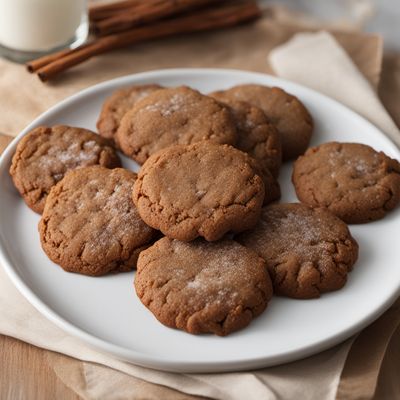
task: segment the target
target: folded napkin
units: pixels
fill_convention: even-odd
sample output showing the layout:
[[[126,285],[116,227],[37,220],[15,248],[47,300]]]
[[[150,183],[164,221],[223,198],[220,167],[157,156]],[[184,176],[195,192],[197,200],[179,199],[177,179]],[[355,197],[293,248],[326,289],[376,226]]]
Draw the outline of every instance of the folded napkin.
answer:
[[[396,144],[400,147],[400,131],[385,109],[372,86],[359,71],[352,61],[329,33],[324,31],[316,33],[298,33],[286,44],[272,50],[269,56],[270,63],[277,75],[297,82],[314,89],[335,99],[367,118],[389,136]]]
[[[86,399],[91,399],[194,398],[185,394],[224,400],[281,399],[306,398],[312,400],[334,399],[338,394],[350,399],[350,388],[355,382],[349,370],[347,385],[340,380],[347,357],[351,357],[353,347],[362,352],[363,348],[358,339],[352,338],[337,346],[307,359],[276,367],[244,372],[216,374],[181,374],[161,372],[123,362],[111,356],[98,352],[55,326],[34,309],[18,292],[0,267],[0,333],[15,337],[38,346],[68,355],[80,360],[78,374],[75,362],[61,364],[54,362],[54,370],[65,383]],[[327,33],[295,36],[292,41],[275,50],[271,57],[271,63],[277,74],[315,88],[349,105],[356,104],[356,110],[366,116],[394,138],[397,133],[394,125],[378,101],[372,87],[333,38]],[[366,395],[371,395],[375,389],[380,365],[387,345],[399,322],[396,318],[382,319],[373,324],[385,324],[367,344],[370,350],[364,359],[369,359],[368,368],[379,359]],[[317,69],[310,74],[308,62],[301,63],[302,58],[298,56],[298,48],[302,48],[302,55],[306,61],[312,57],[314,65],[329,66],[331,80],[344,79],[343,70],[347,73],[346,79],[347,85],[327,84],[324,69]],[[38,89],[38,92],[58,93],[55,86]],[[139,385],[140,380],[158,384],[156,391],[148,386]],[[265,64],[266,51],[264,51],[261,65],[253,70],[268,70]],[[241,58],[245,60],[241,67],[246,68],[246,45],[242,47]],[[376,343],[380,344],[377,358],[373,351]],[[306,75],[313,75],[313,82],[305,80]],[[290,69],[289,65],[294,58],[296,68]],[[353,100],[353,93],[357,93],[358,103]],[[373,73],[368,80],[375,83]],[[329,52],[320,50],[329,45]],[[377,108],[371,106],[371,98],[377,99],[372,102]],[[213,65],[224,66],[222,61]],[[313,39],[316,43],[318,51],[313,46]],[[32,95],[29,91],[29,100],[33,101]],[[333,63],[331,57],[332,52],[335,56]],[[13,79],[20,74],[19,69]],[[369,369],[361,373],[371,373]],[[343,90],[351,86],[351,90]],[[260,24],[255,29],[260,29]]]

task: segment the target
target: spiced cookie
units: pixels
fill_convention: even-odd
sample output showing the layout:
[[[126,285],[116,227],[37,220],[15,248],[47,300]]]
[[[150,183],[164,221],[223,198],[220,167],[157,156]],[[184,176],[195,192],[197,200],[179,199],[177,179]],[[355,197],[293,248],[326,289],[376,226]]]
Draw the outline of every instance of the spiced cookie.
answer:
[[[166,236],[189,242],[200,235],[209,241],[219,240],[226,232],[238,232],[254,227],[259,217],[264,197],[264,185],[258,173],[254,160],[246,154],[228,145],[222,145],[207,141],[203,141],[188,146],[178,145],[163,150],[150,157],[140,170],[133,192],[133,199],[143,220],[149,225],[162,231]]]
[[[282,159],[282,150],[279,135],[274,125],[270,123],[264,112],[261,109],[246,102],[226,99],[222,102],[230,108],[237,128],[238,138],[235,147],[247,153],[252,157],[259,162],[261,168],[264,172],[267,168],[276,179],[278,177]]]
[[[10,172],[14,183],[27,205],[37,213],[42,213],[46,198],[52,186],[62,179],[66,172],[73,169],[94,165],[100,165],[105,167],[112,168],[120,166],[120,161],[115,151],[105,139],[86,129],[59,125],[51,127],[42,126],[34,129],[22,138],[13,157]]]
[[[293,203],[294,204],[274,204],[263,209],[261,219],[254,230],[242,233],[237,239],[242,244],[252,249],[265,260],[274,286],[274,291],[278,294],[296,298],[308,298],[319,297],[321,293],[341,289],[346,282],[348,273],[352,268],[358,257],[358,244],[352,237],[345,223],[325,209],[313,209],[305,205]]]
[[[209,140],[218,143],[235,144],[237,136],[235,125],[231,114],[227,108],[212,98],[203,95],[197,91],[184,86],[180,87],[164,89],[153,93],[138,101],[130,111],[126,113],[117,132],[117,139],[123,152],[140,164],[144,163],[149,156],[161,149],[177,144],[190,144],[203,140]]]
[[[151,84],[147,85],[140,85],[122,88],[114,91],[110,97],[108,97],[104,103],[97,122],[97,127],[99,134],[105,138],[114,140],[116,132],[120,124],[120,122],[125,113],[130,110],[137,101],[151,93],[162,88],[162,87],[156,84]]]
[[[136,174],[132,172],[121,168],[111,169],[96,166],[70,171],[59,183],[52,188],[46,202],[45,208],[39,224],[39,229],[42,247],[50,259],[61,266],[65,271],[94,276],[98,276],[113,272],[119,272],[128,271],[134,268],[140,251],[147,247],[149,243],[155,236],[155,231],[146,225],[141,219],[131,199],[132,188],[136,179]]]
[[[325,207],[344,221],[348,223],[362,223],[382,218],[386,213],[394,208],[400,201],[400,163],[396,160],[389,157],[382,152],[378,152],[369,146],[356,143],[346,143],[330,142],[311,148],[295,162],[292,178],[299,200],[313,207]]]
[[[280,199],[281,193],[280,185],[278,181],[271,173],[268,168],[262,168],[262,162],[260,167],[260,164],[258,160],[254,160],[256,169],[258,165],[258,173],[264,183],[265,193],[263,204],[266,205],[271,203]]]
[[[313,129],[313,121],[311,115],[302,103],[294,96],[277,87],[270,87],[253,84],[246,84],[233,87],[227,90],[215,92],[210,95],[221,101],[234,99],[247,102],[256,106],[262,109],[268,118],[276,127],[279,133],[282,146],[282,151],[283,161],[287,160],[294,159],[305,151],[309,144]]]
[[[223,336],[243,328],[264,311],[272,295],[272,286],[262,258],[252,251],[231,240],[209,243],[199,239],[190,243],[185,243],[165,237],[140,254],[135,282],[136,293],[142,302],[155,316],[160,322],[169,327],[180,329],[192,334],[211,333]]]

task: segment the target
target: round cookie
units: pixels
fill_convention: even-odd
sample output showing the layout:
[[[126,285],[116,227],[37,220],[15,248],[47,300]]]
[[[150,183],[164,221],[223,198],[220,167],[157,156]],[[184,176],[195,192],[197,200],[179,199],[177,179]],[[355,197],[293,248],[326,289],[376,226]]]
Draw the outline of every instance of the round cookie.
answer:
[[[386,213],[394,208],[400,201],[400,163],[396,160],[390,158],[382,152],[378,152],[369,146],[356,143],[346,143],[330,142],[309,149],[306,153],[295,162],[292,177],[298,198],[304,203],[314,207],[325,207],[344,221],[348,223],[363,223],[382,218]]]
[[[148,157],[161,149],[177,144],[191,144],[203,140],[209,140],[218,143],[235,144],[237,136],[235,124],[228,108],[211,98],[203,95],[197,91],[183,86],[181,87],[164,89],[153,93],[138,101],[130,111],[126,113],[117,132],[117,140],[123,152],[140,164],[144,163]]]
[[[309,144],[313,129],[313,121],[311,115],[302,103],[294,96],[277,87],[269,87],[261,85],[251,84],[246,84],[233,87],[227,90],[215,92],[210,95],[221,101],[232,100],[234,99],[247,102],[256,106],[262,109],[268,118],[276,127],[279,133],[282,146],[282,156],[284,161],[296,158],[306,150]]]
[[[50,127],[41,126],[34,129],[24,136],[18,144],[12,160],[10,171],[14,184],[28,206],[37,213],[42,213],[46,198],[52,186],[62,179],[66,172],[73,169],[95,165],[99,165],[110,168],[121,166],[119,158],[114,150],[105,139],[86,129],[60,125]]]
[[[156,84],[151,84],[147,85],[140,85],[129,87],[124,87],[113,92],[111,96],[107,98],[102,107],[97,124],[97,128],[100,135],[108,139],[115,140],[115,135],[122,119],[126,112],[130,110],[136,102],[154,91],[161,89],[162,87]]]
[[[246,102],[234,100],[226,100],[222,102],[229,107],[235,120],[238,136],[235,147],[245,152],[258,161],[262,170],[268,169],[275,178],[278,177],[282,159],[282,150],[279,135],[274,125],[270,123],[264,112],[261,109]]]
[[[186,243],[164,237],[149,248],[140,254],[135,282],[136,293],[142,302],[155,316],[160,322],[167,326],[180,329],[192,334],[211,333],[223,336],[243,328],[264,311],[272,295],[272,285],[265,266],[264,260],[255,253],[232,240],[227,240],[211,243],[206,242],[200,239],[190,243]]]
[[[358,244],[352,237],[345,223],[325,209],[313,209],[302,204],[275,204],[264,208],[260,221],[254,230],[243,233],[237,238],[239,242],[253,250],[265,260],[274,286],[275,293],[286,296],[303,299],[319,297],[321,293],[340,289],[345,285],[348,273],[352,268],[358,257]]]
[[[188,242],[200,236],[209,241],[219,240],[226,232],[238,232],[254,227],[259,217],[264,197],[264,185],[258,173],[254,160],[246,154],[228,145],[222,145],[207,141],[203,141],[188,146],[178,145],[163,150],[150,157],[140,170],[133,192],[133,199],[143,220],[149,225],[162,231],[166,236]]]
[[[64,270],[91,276],[98,276],[113,272],[129,271],[135,267],[140,251],[147,247],[155,236],[155,231],[146,225],[141,219],[131,199],[132,188],[136,179],[136,174],[132,172],[121,168],[111,169],[96,166],[70,171],[59,183],[52,188],[46,202],[45,208],[39,224],[39,229],[42,247],[50,259],[61,266]]]

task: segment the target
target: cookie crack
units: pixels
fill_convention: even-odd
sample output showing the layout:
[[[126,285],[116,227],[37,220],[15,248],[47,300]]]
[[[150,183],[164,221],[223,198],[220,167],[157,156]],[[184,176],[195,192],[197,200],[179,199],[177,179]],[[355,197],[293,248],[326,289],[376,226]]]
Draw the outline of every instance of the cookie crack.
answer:
[[[305,260],[305,261],[297,263],[298,268],[295,274],[295,278],[294,282],[296,286],[293,292],[299,295],[299,291],[301,292],[301,286],[300,278],[302,271],[310,267],[317,271],[319,277],[317,282],[311,282],[309,285],[317,291],[318,295],[330,289],[324,290],[323,285],[327,278],[328,274],[320,264],[314,260]],[[341,245],[349,247],[349,239],[338,239],[340,240],[324,241],[322,245],[329,244],[334,244],[334,250],[330,251],[328,246],[323,246],[325,252],[329,254],[331,260],[334,268],[334,273],[338,275],[343,279],[346,279],[347,273],[351,271],[352,267],[351,262],[356,260],[352,260],[348,263],[336,259],[340,254],[339,246]],[[274,271],[274,286],[279,287],[283,285],[287,280],[289,275],[289,271],[284,262],[282,263],[278,263],[270,266]],[[278,281],[277,276],[278,276],[277,271],[279,267],[283,267],[283,272]],[[346,271],[339,267],[342,265],[345,266]],[[320,246],[320,244],[316,244],[315,246]]]
[[[187,210],[181,211],[174,206],[174,203],[170,205],[175,211],[170,217],[166,218],[170,223],[173,217],[175,221],[175,225],[179,225],[188,220],[196,220],[200,218],[202,214],[197,214],[195,215],[187,213]],[[256,192],[244,202],[235,201],[230,204],[222,206],[220,204],[212,209],[212,213],[210,216],[206,217],[204,221],[207,220],[212,219],[214,214],[218,211],[222,210],[225,214],[228,209],[235,206],[239,206],[245,208],[249,208],[249,204],[258,196],[258,192]],[[163,214],[165,207],[160,204],[159,202],[151,200],[149,196],[145,193],[143,191],[139,191],[137,198],[137,202],[142,198],[146,199],[149,206],[152,210],[156,208],[158,213]],[[254,176],[248,180],[249,185],[253,184]]]

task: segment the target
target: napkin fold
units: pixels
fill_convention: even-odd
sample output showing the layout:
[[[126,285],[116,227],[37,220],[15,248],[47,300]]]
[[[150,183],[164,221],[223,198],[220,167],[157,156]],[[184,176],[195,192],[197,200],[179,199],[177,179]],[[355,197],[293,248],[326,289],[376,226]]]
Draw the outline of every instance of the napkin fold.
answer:
[[[348,55],[338,44],[334,37],[326,31],[315,33],[298,33],[288,42],[272,50],[269,55],[269,61],[276,74],[281,77],[297,82],[314,89],[335,99],[362,115],[378,127],[400,147],[400,134],[398,128],[382,104],[374,88],[360,72]]]
[[[162,372],[129,364],[92,348],[66,333],[47,320],[26,301],[12,284],[1,267],[0,270],[0,332],[44,348],[68,355],[79,360],[79,374],[76,373],[78,360],[61,365],[54,361],[54,370],[65,383],[86,399],[140,399],[163,398],[192,399],[194,395],[223,400],[262,399],[267,400],[301,398],[324,400],[336,399],[341,375],[347,358],[351,356],[353,344],[359,342],[354,337],[341,344],[321,353],[303,360],[275,367],[243,372],[216,374],[181,374]],[[346,104],[371,120],[398,143],[396,136],[398,131],[380,103],[373,89],[374,73],[366,79],[339,44],[330,34],[324,32],[304,35],[300,33],[287,43],[274,50],[270,59],[271,64],[278,75],[314,88]],[[267,31],[276,38],[275,30],[263,20],[255,26],[251,36],[240,28],[228,35],[224,33],[214,38],[214,44],[219,41],[224,44],[224,50],[219,54],[220,58],[209,65],[245,68],[261,71],[269,71],[264,61],[268,50],[258,44],[257,65],[248,66],[254,44],[255,33],[263,34]],[[224,37],[243,38],[239,45],[241,51],[232,52],[232,57],[228,57],[229,47],[225,47]],[[53,101],[59,98],[57,84],[43,89],[38,87],[37,92],[51,93]],[[148,386],[137,386],[140,380],[158,384],[156,392]],[[350,392],[344,387],[342,393],[347,400],[352,398]],[[30,91],[25,88],[29,95],[29,102],[33,104],[36,100]],[[197,49],[195,41],[191,45],[190,56],[195,57],[193,46]],[[384,335],[384,345],[388,345],[391,335]],[[363,398],[371,398],[376,385]],[[16,80],[22,70],[18,69],[12,80]],[[367,347],[374,347],[374,341],[372,336]],[[9,119],[6,126],[17,129]],[[177,49],[185,47],[184,42],[180,42]],[[293,32],[288,28],[286,40]],[[196,62],[182,65],[200,66]],[[141,48],[142,55],[146,56],[146,48]],[[223,58],[229,58],[230,63],[224,64]],[[392,324],[391,332],[395,332],[397,326]],[[3,63],[0,70],[9,67]],[[358,39],[359,46],[364,41]],[[311,73],[310,63],[314,65]],[[340,35],[335,37],[340,41]]]

